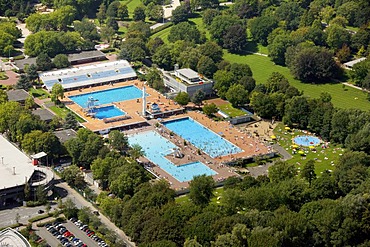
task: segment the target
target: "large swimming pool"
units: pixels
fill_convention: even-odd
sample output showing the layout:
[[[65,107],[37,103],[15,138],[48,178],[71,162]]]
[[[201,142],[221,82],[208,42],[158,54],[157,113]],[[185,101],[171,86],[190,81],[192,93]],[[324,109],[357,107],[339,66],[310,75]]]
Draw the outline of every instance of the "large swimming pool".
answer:
[[[177,147],[177,146],[154,131],[150,131],[128,136],[128,140],[130,145],[139,144],[143,149],[147,158],[169,174],[176,179],[181,182],[189,181],[193,179],[194,176],[201,175],[213,175],[217,174],[215,171],[208,167],[204,164],[200,162],[194,162],[187,164],[179,166],[174,165],[171,161],[168,160],[165,156],[173,152],[173,149]]]
[[[167,128],[191,143],[199,149],[205,152],[213,158],[226,155],[238,153],[244,151],[238,147],[212,131],[190,118],[181,119],[164,122],[163,123]]]
[[[99,100],[97,101],[99,105],[108,104],[113,102],[117,102],[135,99],[143,97],[142,96],[142,90],[134,86],[127,86],[125,87],[116,88],[105,90],[83,94],[69,97],[70,99],[82,107],[87,107],[88,98],[92,96],[94,100]]]
[[[111,106],[107,106],[96,108],[93,109],[92,112],[95,113],[95,117],[99,119],[111,118],[113,117],[124,116],[126,113],[122,111],[116,107],[112,105]]]

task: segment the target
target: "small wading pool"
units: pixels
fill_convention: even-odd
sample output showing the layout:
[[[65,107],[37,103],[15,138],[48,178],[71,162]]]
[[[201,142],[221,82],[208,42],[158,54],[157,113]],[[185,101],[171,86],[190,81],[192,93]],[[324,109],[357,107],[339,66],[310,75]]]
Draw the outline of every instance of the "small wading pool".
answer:
[[[318,137],[306,135],[302,136],[298,136],[293,139],[294,143],[301,146],[307,146],[305,147],[311,146],[315,146],[319,145],[321,141]]]
[[[123,116],[127,114],[114,106],[103,106],[105,107],[94,108],[92,111],[93,114],[94,112],[95,117],[99,119],[101,119]]]

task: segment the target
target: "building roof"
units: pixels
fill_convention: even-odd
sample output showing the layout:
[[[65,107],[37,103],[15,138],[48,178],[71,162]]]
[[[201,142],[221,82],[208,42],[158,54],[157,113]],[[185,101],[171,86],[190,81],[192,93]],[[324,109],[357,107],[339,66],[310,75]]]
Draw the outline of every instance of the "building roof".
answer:
[[[91,59],[101,58],[102,59],[106,59],[106,57],[104,53],[100,51],[96,50],[91,50],[93,51],[82,51],[79,53],[68,54],[68,58],[69,62],[74,63],[72,62],[77,62],[82,60]]]
[[[72,63],[89,59],[98,59],[96,58],[102,59],[106,59],[106,57],[104,53],[100,51],[96,50],[92,50],[90,51],[82,51],[77,53],[67,54],[69,62]],[[16,66],[18,70],[24,70],[26,66],[27,65],[36,64],[36,57],[30,57],[26,59],[16,60],[14,62],[15,68]]]
[[[101,63],[92,65],[82,66],[78,68],[72,68],[46,72],[39,74],[40,79],[43,81],[47,89],[50,90],[54,84],[59,83],[63,86],[64,89],[70,89],[113,81],[134,78],[137,76],[135,71],[131,67],[128,61],[124,60],[117,60],[119,61],[105,62]]]
[[[27,92],[23,89],[17,89],[13,90],[7,91],[7,94],[9,101],[14,101],[18,102],[25,101],[29,96],[28,92]]]
[[[199,78],[199,77],[198,73],[191,69],[188,68],[185,68],[176,70],[176,71],[187,78],[191,79],[192,78]]]
[[[26,178],[29,180],[34,172],[35,168],[32,164],[31,159],[12,144],[1,135],[0,136],[0,147],[1,145],[0,152],[0,189],[13,187],[25,184]]]
[[[39,116],[41,120],[46,121],[51,121],[54,117],[55,115],[48,110],[47,109],[39,108],[37,109],[32,111],[32,114]]]
[[[356,64],[365,60],[366,60],[366,57],[362,57],[360,58],[355,60],[349,61],[351,62],[344,63],[345,66],[351,68]]]
[[[1,231],[0,232],[0,246],[7,246],[26,247],[31,247],[30,243],[27,240],[24,236],[17,231],[11,228],[7,228]]]
[[[69,140],[77,136],[76,132],[72,129],[66,129],[64,130],[54,131],[55,136],[58,138],[61,143],[64,143]]]
[[[26,59],[16,60],[14,62],[15,67],[19,70],[23,70],[22,71],[25,69],[26,65],[36,64],[36,57],[30,57]]]

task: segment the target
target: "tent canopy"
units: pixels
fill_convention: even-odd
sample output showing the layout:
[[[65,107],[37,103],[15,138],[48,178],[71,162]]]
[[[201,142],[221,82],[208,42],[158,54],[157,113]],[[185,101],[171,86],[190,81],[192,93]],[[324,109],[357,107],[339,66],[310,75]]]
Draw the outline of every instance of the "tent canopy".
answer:
[[[30,156],[34,159],[39,159],[48,155],[44,152],[40,152],[38,153]]]

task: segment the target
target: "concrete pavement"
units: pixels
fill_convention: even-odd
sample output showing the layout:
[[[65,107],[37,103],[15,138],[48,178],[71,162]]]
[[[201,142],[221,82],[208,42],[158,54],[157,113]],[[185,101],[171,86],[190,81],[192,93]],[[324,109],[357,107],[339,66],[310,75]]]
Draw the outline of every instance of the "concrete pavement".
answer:
[[[71,198],[78,208],[87,207],[91,209],[93,211],[97,210],[96,209],[91,203],[87,201],[78,193],[73,189],[66,184],[68,183],[63,182],[62,183],[56,184],[55,187],[58,187],[68,192],[67,198]],[[102,223],[106,225],[106,227],[114,232],[124,240],[128,246],[132,246],[132,247],[136,246],[135,243],[131,242],[128,236],[120,229],[111,222],[108,218],[101,214],[97,217],[99,217]]]

